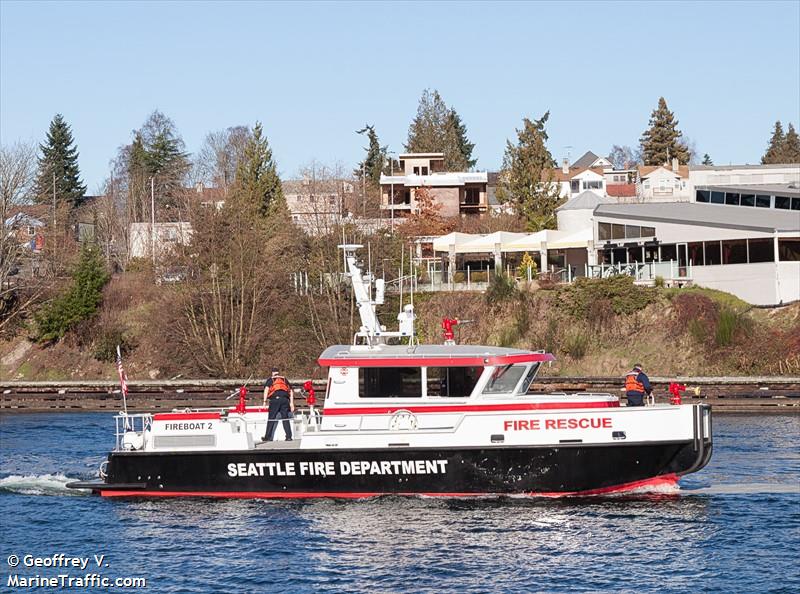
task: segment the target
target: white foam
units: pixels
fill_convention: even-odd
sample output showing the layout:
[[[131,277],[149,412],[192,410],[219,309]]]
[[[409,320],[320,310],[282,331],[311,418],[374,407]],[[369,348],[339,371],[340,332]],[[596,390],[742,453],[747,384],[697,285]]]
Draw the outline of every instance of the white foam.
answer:
[[[88,492],[66,488],[66,484],[78,480],[59,473],[60,474],[28,475],[13,475],[0,479],[0,491],[4,491],[29,495],[69,495],[71,496],[88,494]]]

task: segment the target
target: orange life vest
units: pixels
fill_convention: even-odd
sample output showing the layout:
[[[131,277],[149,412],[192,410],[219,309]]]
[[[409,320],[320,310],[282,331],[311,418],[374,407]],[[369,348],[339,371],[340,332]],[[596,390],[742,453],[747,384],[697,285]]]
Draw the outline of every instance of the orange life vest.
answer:
[[[280,376],[272,378],[272,384],[268,389],[268,393],[267,397],[271,398],[277,391],[282,390],[289,394],[292,392],[287,381],[284,377]]]
[[[636,370],[632,370],[626,374],[625,383],[625,388],[626,392],[637,392],[644,393],[645,391],[644,385],[639,381],[638,382],[638,377],[641,372]]]

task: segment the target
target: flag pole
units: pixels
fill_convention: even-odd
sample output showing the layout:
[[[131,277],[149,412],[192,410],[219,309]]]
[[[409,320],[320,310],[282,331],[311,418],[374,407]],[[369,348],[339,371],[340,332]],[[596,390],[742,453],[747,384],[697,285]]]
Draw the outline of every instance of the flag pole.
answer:
[[[127,430],[128,425],[128,421],[127,417],[128,413],[127,408],[127,391],[128,393],[127,379],[124,372],[122,364],[121,350],[118,344],[116,348],[117,356],[117,367],[120,383],[120,387],[123,399],[123,413],[126,418],[125,425]]]

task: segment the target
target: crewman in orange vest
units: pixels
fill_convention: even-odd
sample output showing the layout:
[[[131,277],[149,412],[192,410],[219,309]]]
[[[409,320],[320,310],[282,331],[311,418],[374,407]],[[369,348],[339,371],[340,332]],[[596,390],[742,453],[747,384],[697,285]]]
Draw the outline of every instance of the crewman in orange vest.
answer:
[[[269,402],[267,429],[264,440],[272,442],[279,418],[282,419],[287,442],[292,440],[291,416],[295,409],[293,397],[293,390],[287,379],[280,374],[278,368],[273,367],[271,377],[265,382],[264,393],[264,406]]]
[[[653,390],[648,377],[642,370],[642,365],[638,363],[634,365],[632,370],[625,375],[625,387],[627,399],[627,406],[644,406],[644,398],[645,394],[649,395]]]

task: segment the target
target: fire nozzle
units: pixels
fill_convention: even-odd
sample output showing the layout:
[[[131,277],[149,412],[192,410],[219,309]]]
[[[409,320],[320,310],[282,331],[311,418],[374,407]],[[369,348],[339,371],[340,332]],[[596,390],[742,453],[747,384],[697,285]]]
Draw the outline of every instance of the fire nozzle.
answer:
[[[459,320],[455,318],[452,319],[444,317],[442,321],[441,327],[443,328],[443,333],[445,344],[454,344],[454,332],[453,327],[459,324]]]
[[[246,386],[242,385],[239,389],[239,399],[235,411],[240,414],[244,414],[246,410],[246,400],[248,392]]]
[[[677,383],[672,381],[669,385],[669,391],[671,394],[670,404],[674,405],[678,405],[682,404],[682,393],[686,391],[687,388],[686,385]]]
[[[310,407],[316,404],[315,390],[313,386],[313,382],[309,380],[309,381],[304,382],[303,387],[307,394],[307,403]]]

